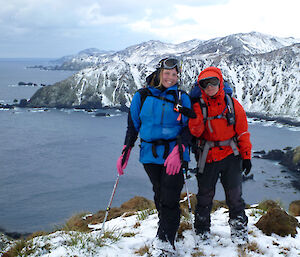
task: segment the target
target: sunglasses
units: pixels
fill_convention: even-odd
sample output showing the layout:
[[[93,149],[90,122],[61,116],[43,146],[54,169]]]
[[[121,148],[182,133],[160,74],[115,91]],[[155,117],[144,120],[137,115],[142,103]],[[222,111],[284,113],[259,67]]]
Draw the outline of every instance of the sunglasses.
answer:
[[[178,60],[174,58],[167,58],[163,60],[161,60],[160,64],[160,68],[167,69],[171,69],[176,68],[178,72],[179,70],[180,72],[180,65]]]
[[[215,77],[213,77],[209,78],[203,79],[199,81],[199,85],[202,89],[206,89],[209,85],[216,87],[220,85],[220,83],[219,79]]]

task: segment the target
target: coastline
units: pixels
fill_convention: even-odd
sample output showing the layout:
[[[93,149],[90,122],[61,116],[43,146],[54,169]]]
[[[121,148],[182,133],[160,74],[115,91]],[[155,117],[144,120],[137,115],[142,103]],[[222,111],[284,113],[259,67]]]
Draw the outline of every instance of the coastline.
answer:
[[[93,110],[101,111],[108,110],[121,110],[119,111],[124,112],[128,113],[129,112],[129,108],[125,106],[115,107],[111,107],[105,106],[101,108],[92,106],[93,105],[83,106],[71,106],[73,107],[63,106],[52,107],[42,106],[31,106],[29,101],[25,99],[21,99],[19,103],[17,104],[10,104],[0,103],[0,109],[14,109],[15,107],[24,108],[32,108],[59,109],[79,109],[88,111]],[[293,117],[274,116],[270,114],[267,114],[255,112],[246,112],[247,118],[251,118],[255,120],[257,119],[258,120],[273,121],[280,124],[285,125],[300,127],[300,117],[292,118]]]
[[[267,121],[274,121],[281,124],[286,125],[294,126],[296,127],[300,127],[300,118],[295,118],[279,116],[273,116],[269,114],[260,113],[256,112],[246,112],[246,114],[248,118],[259,119]]]

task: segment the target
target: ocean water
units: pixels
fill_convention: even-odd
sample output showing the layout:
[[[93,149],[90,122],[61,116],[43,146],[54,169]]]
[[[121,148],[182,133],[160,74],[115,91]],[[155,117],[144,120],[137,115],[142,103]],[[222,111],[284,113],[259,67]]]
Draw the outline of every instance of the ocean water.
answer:
[[[17,86],[19,82],[31,82],[35,83],[39,85],[42,84],[48,85],[62,80],[66,78],[74,73],[73,71],[50,71],[35,69],[26,68],[35,65],[41,65],[48,66],[51,59],[30,59],[26,58],[22,59],[8,59],[0,58],[0,103],[12,103],[14,99],[19,100],[23,98],[30,98],[33,94],[39,87],[23,86]]]
[[[18,108],[11,110],[0,110],[0,227],[11,232],[33,232],[39,230],[50,230],[63,223],[74,214],[84,211],[94,212],[106,208],[116,179],[116,161],[120,154],[124,139],[126,127],[127,114],[114,110],[105,110],[112,115],[108,117],[96,117],[95,113],[75,110],[37,109]],[[289,172],[281,172],[287,170],[276,162],[259,159],[253,159],[253,168],[254,180],[249,180],[243,183],[244,198],[247,203],[252,204],[265,199],[279,200],[287,207],[291,201],[300,199],[300,191],[293,186],[293,181],[299,180],[299,175]],[[50,84],[68,77],[73,72],[51,71],[42,71],[34,69],[23,69],[29,64],[40,64],[40,60],[0,60],[0,101],[9,102],[14,99],[29,98],[38,88],[20,87],[14,86],[20,81]],[[288,146],[294,147],[300,145],[300,128],[281,126],[271,123],[249,120],[249,126],[254,150],[263,150],[282,149]],[[121,177],[113,202],[113,206],[119,206],[124,202],[135,196],[139,195],[152,199],[153,195],[151,185],[141,165],[138,161],[139,151],[138,141],[131,154],[125,175]],[[188,181],[189,191],[197,193],[196,178],[192,176]],[[224,195],[222,187],[218,183],[215,199],[224,200]],[[196,165],[193,159],[191,166]]]

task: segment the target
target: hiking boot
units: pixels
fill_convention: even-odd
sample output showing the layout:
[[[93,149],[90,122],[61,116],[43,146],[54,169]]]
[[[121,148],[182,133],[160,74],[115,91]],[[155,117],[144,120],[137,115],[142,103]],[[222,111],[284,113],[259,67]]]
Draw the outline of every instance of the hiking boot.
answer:
[[[209,231],[205,231],[201,233],[196,233],[196,238],[195,236],[196,244],[199,245],[209,245],[211,240],[210,239],[210,233]]]
[[[247,244],[249,241],[248,237],[248,233],[247,229],[238,230],[232,229],[231,230],[231,239],[233,243],[239,245],[239,246]]]
[[[231,238],[232,242],[238,245],[243,245],[247,244],[249,240],[248,237],[248,231],[247,226],[245,222],[241,221],[241,219],[233,219],[235,220],[230,220],[229,222],[231,230]]]
[[[152,247],[152,249],[151,256],[156,257],[173,256],[177,255],[176,254],[176,251],[174,243],[173,245],[168,241],[163,241],[157,237],[153,240]]]

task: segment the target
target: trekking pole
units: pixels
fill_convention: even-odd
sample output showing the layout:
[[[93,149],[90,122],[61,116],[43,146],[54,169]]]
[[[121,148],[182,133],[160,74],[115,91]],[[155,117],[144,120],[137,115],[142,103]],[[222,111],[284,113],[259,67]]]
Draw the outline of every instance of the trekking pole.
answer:
[[[193,221],[192,214],[192,210],[190,198],[189,193],[187,182],[187,170],[185,169],[183,169],[184,178],[184,182],[186,190],[188,202],[188,208],[190,220],[192,227],[193,235],[195,243],[196,244],[197,244],[196,239],[196,234]]]
[[[102,226],[99,237],[101,237],[104,231],[104,228],[106,220],[108,216],[109,211],[111,208],[110,209],[113,200],[119,180],[120,175],[118,173],[117,177],[110,199],[107,207],[106,210],[105,216],[103,221]]]

